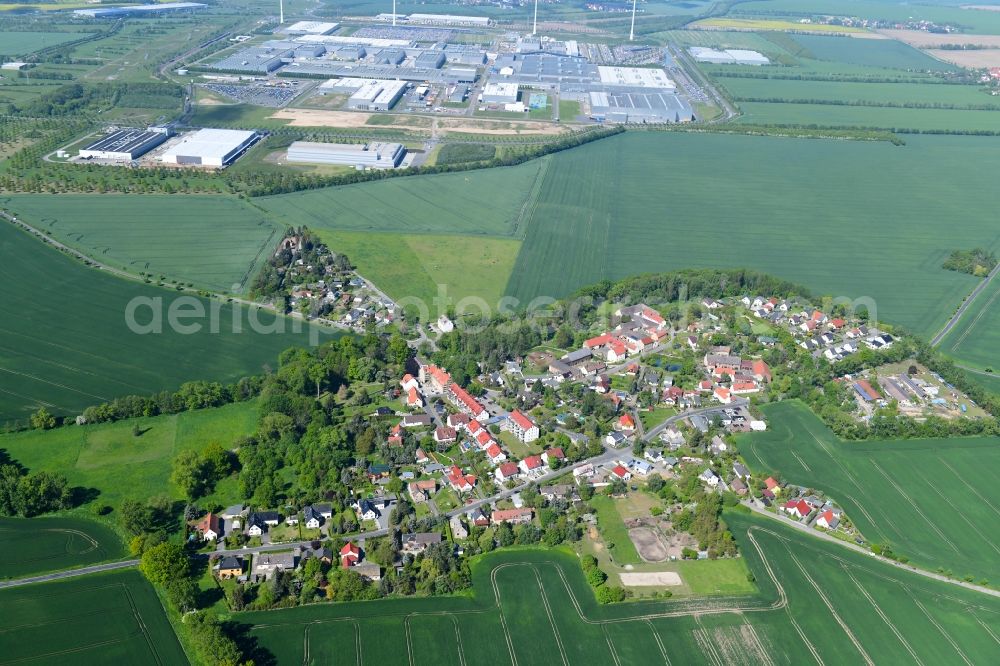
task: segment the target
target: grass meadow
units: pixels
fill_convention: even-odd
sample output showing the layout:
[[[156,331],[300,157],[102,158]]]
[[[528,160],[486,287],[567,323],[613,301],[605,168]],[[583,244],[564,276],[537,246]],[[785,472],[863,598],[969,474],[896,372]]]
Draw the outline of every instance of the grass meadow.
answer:
[[[939,348],[943,352],[960,360],[964,363],[981,370],[988,368],[1000,371],[1000,307],[1000,280],[994,278],[956,325],[942,341]],[[994,389],[1000,388],[1000,379],[982,377],[983,381],[993,379]]]
[[[748,267],[798,282],[823,295],[874,298],[879,317],[928,336],[937,330],[975,283],[975,279],[939,268],[950,247],[997,246],[990,202],[964,193],[991,191],[990,174],[1000,165],[999,142],[978,137],[907,137],[907,146],[897,147],[888,143],[688,134],[660,134],[631,132],[556,155],[545,175],[507,291],[525,302],[538,295],[563,296],[594,281],[687,267]],[[489,191],[489,171],[478,174],[480,191]],[[948,244],[941,245],[942,221],[948,220]]]
[[[503,551],[482,557],[473,566],[474,596],[413,599],[301,607],[281,611],[234,614],[232,620],[244,626],[262,654],[282,663],[328,663],[334,656],[351,663],[410,664],[480,664],[807,663],[821,660],[826,663],[885,663],[919,654],[930,663],[985,663],[999,659],[1000,601],[895,569],[841,547],[800,535],[775,521],[732,514],[727,516],[760,589],[757,594],[705,599],[639,601],[599,607],[573,555],[560,550]]]
[[[286,348],[308,343],[308,332],[294,333],[291,320],[216,302],[200,301],[206,315],[203,319],[181,319],[184,325],[202,323],[202,329],[186,334],[168,325],[168,310],[175,292],[113,277],[43,246],[35,239],[7,223],[0,226],[0,284],[5,285],[0,295],[0,377],[0,421],[23,419],[42,406],[59,415],[75,415],[88,406],[129,394],[149,394],[197,379],[229,381],[275,367],[278,354]],[[162,312],[163,333],[137,334],[128,328],[125,315],[130,300],[141,298],[151,305],[135,310],[136,323],[151,324],[153,311]],[[251,317],[272,328],[274,333],[253,332]],[[218,311],[218,332],[214,334],[208,321],[214,309]]]
[[[790,38],[804,49],[800,53],[806,54],[813,59],[863,66],[891,69],[919,70],[958,71],[958,66],[940,61],[911,46],[895,40],[859,39],[848,36],[796,34]]]
[[[130,570],[82,577],[58,582],[0,590],[0,652],[5,663],[29,663],[89,665],[120,664],[154,664],[170,666],[188,663],[155,591],[138,571]]]
[[[90,565],[123,557],[125,553],[118,535],[107,526],[81,517],[66,516],[29,519],[0,518],[0,549],[5,554],[0,563],[0,578],[17,578],[49,571],[61,570]]]
[[[483,298],[492,308],[502,296],[521,245],[521,241],[510,238],[495,238],[475,236],[380,234],[351,231],[321,231],[320,236],[329,247],[348,256],[361,274],[371,279],[383,290],[396,300],[415,296],[430,307],[438,292],[438,285],[443,285],[447,296],[456,301],[471,297]]]
[[[116,506],[126,497],[144,500],[155,495],[164,495],[183,500],[183,494],[170,482],[171,464],[177,453],[186,450],[201,452],[208,444],[219,443],[229,450],[237,438],[254,433],[258,417],[256,403],[238,403],[217,408],[103,424],[64,427],[49,431],[29,431],[0,435],[0,451],[33,472],[46,471],[65,475],[70,485],[100,490],[93,504]],[[203,505],[228,505],[239,499],[234,476],[218,483]],[[132,430],[136,424],[142,435],[136,436]]]
[[[62,32],[16,32],[0,31],[0,45],[6,55],[26,55],[45,48],[88,37],[94,33]]]
[[[249,281],[278,244],[284,229],[255,208],[234,197],[205,195],[56,195],[35,194],[0,196],[0,207],[17,214],[24,222],[50,234],[53,238],[111,266],[136,274],[144,272],[224,293],[245,291]]]
[[[988,105],[1000,110],[1000,103],[980,86],[924,83],[881,83],[837,82],[813,80],[720,78],[720,83],[736,98],[827,101],[862,102],[873,104],[939,104],[975,106]],[[924,110],[920,109],[893,109],[898,110]]]
[[[813,125],[824,127],[846,127],[873,128],[903,131],[915,130],[922,131],[947,132],[956,130],[1000,132],[1000,110],[938,109],[925,109],[815,104],[740,102],[739,106],[743,114],[736,122],[744,124]]]
[[[922,440],[841,442],[802,403],[784,402],[763,408],[769,424],[768,432],[743,436],[738,447],[756,473],[778,473],[790,483],[821,489],[842,506],[849,517],[871,543],[890,544],[893,551],[926,568],[950,570],[957,576],[1000,581],[1000,550],[991,527],[1000,519],[1000,505],[992,490],[1000,480],[1000,438],[963,438]]]

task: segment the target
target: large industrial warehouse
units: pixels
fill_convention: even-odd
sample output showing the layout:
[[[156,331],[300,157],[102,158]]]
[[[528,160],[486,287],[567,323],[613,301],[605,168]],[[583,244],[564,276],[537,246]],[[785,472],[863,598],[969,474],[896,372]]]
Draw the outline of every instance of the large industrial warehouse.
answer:
[[[165,142],[169,136],[169,131],[165,128],[147,129],[128,128],[114,131],[79,151],[78,156],[83,159],[96,159],[120,161],[132,161]]]
[[[406,154],[403,144],[392,143],[343,144],[294,141],[286,152],[288,162],[319,164],[342,165],[360,168],[391,169],[399,166]]]
[[[257,140],[258,134],[252,131],[217,129],[202,129],[189,135],[176,145],[169,148],[160,159],[166,164],[218,167],[226,166]]]
[[[388,111],[399,99],[403,94],[408,84],[404,81],[393,81],[374,79],[365,82],[348,100],[347,108],[368,111]]]

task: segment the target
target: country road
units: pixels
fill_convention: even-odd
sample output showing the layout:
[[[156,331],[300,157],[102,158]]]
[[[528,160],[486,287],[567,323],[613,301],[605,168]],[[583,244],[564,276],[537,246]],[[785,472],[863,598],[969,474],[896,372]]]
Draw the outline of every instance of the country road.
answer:
[[[134,567],[140,562],[136,559],[102,564],[85,567],[10,580],[0,581],[0,589],[58,580],[109,571]]]
[[[990,271],[990,272],[973,290],[966,298],[955,313],[938,333],[934,336],[930,342],[931,347],[936,347],[957,324],[966,311],[977,298],[981,294],[1000,271],[1000,263]]]

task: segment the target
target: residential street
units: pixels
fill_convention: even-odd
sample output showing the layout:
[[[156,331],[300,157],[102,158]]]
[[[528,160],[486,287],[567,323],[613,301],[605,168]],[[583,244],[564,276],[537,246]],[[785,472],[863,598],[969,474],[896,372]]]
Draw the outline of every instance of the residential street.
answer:
[[[647,442],[653,441],[656,436],[672,423],[694,415],[718,411],[727,407],[732,408],[737,408],[750,403],[746,398],[734,398],[730,405],[715,405],[679,413],[668,418],[645,433],[643,440]]]

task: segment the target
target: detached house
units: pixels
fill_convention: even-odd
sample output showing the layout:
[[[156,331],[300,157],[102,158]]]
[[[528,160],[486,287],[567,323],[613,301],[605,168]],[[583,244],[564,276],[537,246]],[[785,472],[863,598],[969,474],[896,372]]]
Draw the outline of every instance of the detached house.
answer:
[[[222,524],[218,515],[212,513],[208,513],[200,520],[195,524],[194,528],[205,541],[214,541],[222,536]]]

